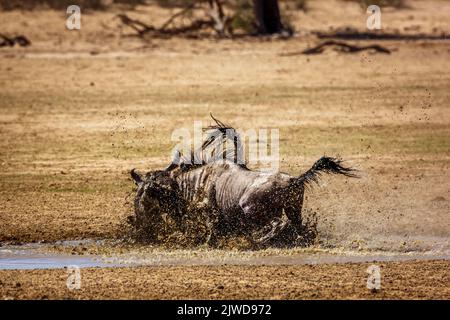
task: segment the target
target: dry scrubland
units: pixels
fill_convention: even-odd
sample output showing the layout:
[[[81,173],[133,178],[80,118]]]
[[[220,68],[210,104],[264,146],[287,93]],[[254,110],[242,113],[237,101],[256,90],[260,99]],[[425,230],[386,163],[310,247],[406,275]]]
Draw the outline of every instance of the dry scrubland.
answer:
[[[365,15],[356,4],[347,2],[336,10],[320,1],[314,1],[307,13],[292,13],[304,35],[286,41],[274,39],[216,40],[139,40],[125,35],[130,30],[119,30],[113,17],[116,12],[92,12],[83,17],[83,27],[79,33],[64,30],[64,13],[41,10],[30,12],[0,12],[2,32],[26,34],[34,44],[29,49],[0,48],[0,242],[10,243],[92,238],[120,238],[126,231],[126,217],[130,212],[132,184],[127,173],[134,167],[144,170],[157,169],[168,163],[172,146],[171,132],[180,126],[192,129],[194,119],[209,123],[208,112],[238,128],[280,128],[281,170],[294,174],[302,172],[322,155],[340,155],[363,172],[360,180],[326,177],[322,186],[307,193],[306,212],[317,213],[320,233],[319,246],[351,249],[404,251],[435,249],[433,242],[450,235],[450,46],[448,41],[386,42],[386,46],[397,50],[390,55],[342,54],[330,51],[318,56],[279,56],[283,53],[298,51],[315,42],[307,30],[350,25],[364,29]],[[366,264],[285,267],[257,267],[259,278],[247,267],[207,267],[86,269],[88,287],[69,297],[193,298],[449,298],[449,263],[444,262],[385,263],[386,278],[392,280],[378,296],[371,295],[361,282]],[[0,297],[64,298],[69,294],[60,280],[65,271],[0,271]],[[387,30],[407,31],[412,25],[424,32],[449,31],[450,1],[411,1],[409,8],[396,11],[387,10],[383,17]],[[152,6],[147,12],[129,13],[159,22],[169,13]],[[286,280],[279,287],[277,280],[288,278],[291,271],[299,281],[297,286]],[[276,268],[276,278],[264,277],[272,273],[271,268]],[[249,296],[245,285],[255,288]]]

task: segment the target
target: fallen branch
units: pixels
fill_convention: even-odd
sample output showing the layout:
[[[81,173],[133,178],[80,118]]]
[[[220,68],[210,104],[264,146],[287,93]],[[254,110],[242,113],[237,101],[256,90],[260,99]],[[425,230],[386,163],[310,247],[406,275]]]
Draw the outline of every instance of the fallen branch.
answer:
[[[144,34],[152,31],[156,31],[158,29],[154,28],[156,27],[150,26],[138,20],[130,18],[127,15],[123,14],[118,14],[117,16],[121,21],[124,25],[128,26],[137,32],[138,36],[142,37]]]
[[[450,40],[450,35],[443,34],[441,35],[417,34],[409,34],[387,33],[363,32],[359,32],[355,30],[345,30],[331,33],[313,32],[317,37],[321,39],[330,39],[353,40]]]
[[[176,20],[186,16],[190,12],[198,7],[199,2],[193,2],[180,11],[173,15],[165,22],[159,28],[152,25],[148,25],[138,20],[131,18],[124,14],[117,15],[123,24],[131,28],[136,31],[138,36],[142,37],[149,34],[155,37],[161,37],[165,38],[170,36],[179,35],[188,35],[192,36],[192,33],[203,29],[210,28],[215,30],[219,36],[225,36],[225,31],[228,20],[223,11],[222,4],[219,0],[208,0],[209,8],[207,11],[207,15],[210,19],[197,19],[192,21],[187,25],[176,27],[170,27]]]
[[[160,30],[164,30],[177,18],[184,15],[191,10],[192,10],[196,7],[196,3],[194,2],[192,3],[179,12],[170,17],[162,26],[160,29]]]
[[[214,22],[210,20],[195,20],[190,24],[186,26],[170,28],[157,28],[153,26],[146,24],[138,20],[130,18],[124,14],[121,14],[117,16],[121,21],[124,25],[128,26],[137,32],[137,36],[142,37],[146,35],[150,34],[155,37],[161,37],[165,38],[169,36],[184,34],[191,32],[198,31],[207,27],[213,27]]]
[[[344,42],[340,42],[332,40],[328,40],[314,47],[304,50],[300,52],[296,52],[281,54],[283,56],[292,56],[301,54],[308,55],[316,54],[320,54],[324,52],[326,47],[334,47],[341,52],[348,53],[353,53],[362,51],[367,50],[373,50],[380,53],[389,54],[392,52],[388,49],[379,45],[373,45],[361,46],[351,45]]]
[[[31,43],[26,37],[21,35],[13,37],[13,38],[8,37],[2,34],[0,34],[0,38],[1,38],[4,40],[0,42],[0,47],[3,47],[8,46],[12,47],[16,44],[17,44],[22,47],[26,47],[30,45],[31,45]]]

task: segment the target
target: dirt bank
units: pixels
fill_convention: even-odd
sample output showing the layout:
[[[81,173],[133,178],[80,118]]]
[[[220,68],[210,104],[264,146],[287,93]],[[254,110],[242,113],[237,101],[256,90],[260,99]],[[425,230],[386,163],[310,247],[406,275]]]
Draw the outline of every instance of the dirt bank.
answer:
[[[450,299],[450,274],[448,261],[432,261],[428,262],[381,263],[381,291],[372,291],[366,288],[367,276],[366,269],[370,264],[350,264],[303,266],[256,266],[252,267],[232,266],[184,267],[158,267],[87,269],[81,269],[81,289],[71,291],[66,288],[67,274],[66,270],[0,271],[0,296],[5,299],[131,299],[346,299]]]

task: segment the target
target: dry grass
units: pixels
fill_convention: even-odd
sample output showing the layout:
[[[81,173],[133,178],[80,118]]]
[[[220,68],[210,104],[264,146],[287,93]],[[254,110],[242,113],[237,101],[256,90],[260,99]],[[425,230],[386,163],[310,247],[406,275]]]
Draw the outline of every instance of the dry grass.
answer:
[[[269,44],[255,43],[252,48],[229,43],[202,43],[209,51],[201,55],[188,50],[174,55],[162,49],[139,56],[125,55],[118,58],[105,56],[83,57],[67,61],[64,55],[47,58],[2,57],[0,113],[2,118],[0,150],[1,166],[1,239],[13,241],[52,240],[64,238],[118,237],[129,209],[130,198],[126,198],[133,188],[127,172],[134,167],[144,170],[160,168],[168,163],[174,142],[170,139],[173,130],[183,126],[192,131],[194,119],[209,122],[209,112],[239,128],[280,128],[281,169],[294,174],[307,169],[320,155],[340,155],[360,168],[366,178],[356,181],[329,178],[328,187],[316,189],[308,195],[308,207],[319,211],[336,225],[353,220],[353,226],[343,228],[355,238],[383,225],[389,234],[401,229],[408,233],[423,234],[432,231],[444,235],[447,229],[439,223],[427,225],[418,231],[415,227],[428,217],[429,201],[438,196],[450,199],[446,187],[450,152],[448,100],[448,54],[444,47],[400,44],[403,50],[388,57],[364,55],[340,56],[333,53],[309,59],[303,57],[281,58],[277,55],[280,46],[289,51],[298,46],[297,41]],[[445,201],[435,205],[436,222],[444,218],[449,203]],[[426,67],[409,62],[421,56],[433,56]],[[328,224],[322,220],[322,229],[329,238]],[[405,209],[412,214],[408,219],[402,215]],[[226,46],[229,52],[225,57],[222,53]],[[382,196],[388,189],[390,197]],[[377,219],[382,222],[370,224]]]

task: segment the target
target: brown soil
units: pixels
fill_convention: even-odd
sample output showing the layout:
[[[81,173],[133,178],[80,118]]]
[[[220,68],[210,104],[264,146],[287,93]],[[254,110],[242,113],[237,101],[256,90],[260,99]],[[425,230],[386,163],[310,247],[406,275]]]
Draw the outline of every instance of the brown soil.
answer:
[[[450,299],[450,282],[449,261],[431,261],[429,262],[381,263],[381,290],[367,290],[367,269],[370,264],[348,264],[305,266],[254,266],[250,267],[234,266],[180,267],[105,268],[101,269],[81,269],[81,288],[77,290],[69,290],[66,285],[67,277],[67,270],[0,271],[0,296],[7,299],[224,299]]]

